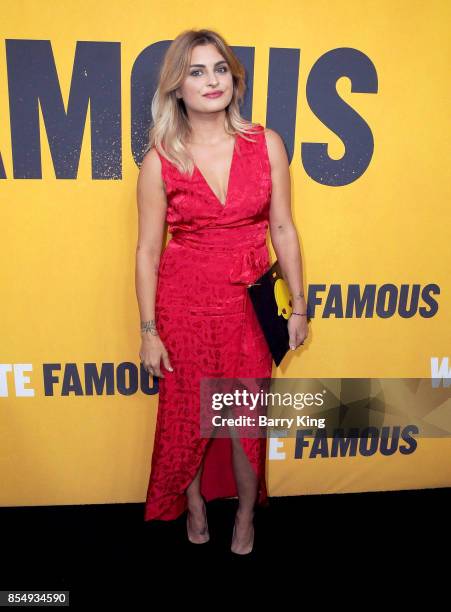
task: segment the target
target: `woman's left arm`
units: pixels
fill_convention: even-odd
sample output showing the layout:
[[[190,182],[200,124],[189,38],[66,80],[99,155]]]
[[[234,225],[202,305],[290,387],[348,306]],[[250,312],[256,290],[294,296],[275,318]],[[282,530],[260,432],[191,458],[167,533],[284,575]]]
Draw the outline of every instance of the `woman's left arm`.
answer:
[[[298,237],[293,221],[291,211],[291,183],[288,160],[284,144],[278,133],[268,128],[265,131],[268,152],[271,168],[272,190],[270,209],[269,222],[271,241],[284,276],[288,284],[292,297],[293,312],[288,321],[290,347],[293,351],[308,337],[307,306],[303,286],[302,262]],[[301,313],[297,315],[293,313]]]

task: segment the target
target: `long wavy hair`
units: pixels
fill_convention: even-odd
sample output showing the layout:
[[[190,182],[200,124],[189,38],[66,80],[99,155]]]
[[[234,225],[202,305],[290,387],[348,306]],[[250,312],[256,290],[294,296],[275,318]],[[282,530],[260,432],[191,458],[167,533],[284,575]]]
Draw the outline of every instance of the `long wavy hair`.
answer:
[[[188,72],[192,49],[198,45],[213,44],[228,63],[233,79],[233,93],[231,101],[225,110],[225,131],[231,135],[239,134],[248,141],[255,142],[252,138],[246,137],[256,133],[255,125],[241,117],[239,104],[243,99],[246,88],[245,81],[245,69],[222,37],[212,30],[202,29],[182,31],[173,41],[166,52],[159,74],[159,82],[151,104],[152,121],[144,154],[155,146],[159,153],[178,168],[181,173],[188,172],[191,176],[194,171],[194,162],[185,145],[192,132],[184,101],[176,96],[176,90],[182,83]]]

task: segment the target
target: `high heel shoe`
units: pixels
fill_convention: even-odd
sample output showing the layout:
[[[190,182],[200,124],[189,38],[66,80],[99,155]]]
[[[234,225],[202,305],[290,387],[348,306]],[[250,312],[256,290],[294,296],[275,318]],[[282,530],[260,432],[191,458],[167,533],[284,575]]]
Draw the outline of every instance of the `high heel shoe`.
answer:
[[[190,543],[197,544],[202,544],[207,543],[210,539],[208,525],[206,506],[206,500],[202,495],[203,505],[203,512],[205,523],[204,527],[198,532],[193,534],[192,529],[190,535],[190,512],[188,508],[187,515],[186,525],[187,531],[187,536]]]
[[[255,535],[255,530],[253,522],[252,524],[252,537],[249,550],[246,550],[242,552],[238,552],[233,550],[233,541],[235,537],[236,529],[236,521],[233,528],[232,539],[231,552],[235,554],[236,555],[243,556],[251,554],[253,552]]]

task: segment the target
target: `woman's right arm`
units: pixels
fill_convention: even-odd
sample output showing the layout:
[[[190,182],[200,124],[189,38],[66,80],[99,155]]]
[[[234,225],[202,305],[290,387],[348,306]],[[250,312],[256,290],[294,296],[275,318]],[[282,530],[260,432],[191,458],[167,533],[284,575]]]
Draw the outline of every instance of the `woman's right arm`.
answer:
[[[140,358],[146,371],[152,368],[152,374],[159,377],[165,378],[159,366],[162,359],[166,369],[172,371],[167,350],[158,334],[155,319],[155,302],[158,273],[166,217],[167,203],[161,169],[161,161],[156,151],[153,147],[144,157],[140,170],[137,183],[138,227],[138,235],[136,251],[135,284],[141,323],[141,341]]]

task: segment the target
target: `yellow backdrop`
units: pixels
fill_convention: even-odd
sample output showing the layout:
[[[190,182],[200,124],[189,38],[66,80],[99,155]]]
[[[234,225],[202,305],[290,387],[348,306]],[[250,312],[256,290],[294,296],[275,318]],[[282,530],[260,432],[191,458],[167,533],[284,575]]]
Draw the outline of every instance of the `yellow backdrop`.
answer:
[[[178,1],[167,2],[100,0],[94,5],[84,0],[25,2],[4,5],[1,28],[5,47],[0,59],[0,150],[1,202],[0,433],[1,506],[144,502],[148,482],[158,396],[139,377],[139,318],[134,283],[135,250],[137,234],[136,180],[138,172],[136,147],[147,126],[139,93],[144,64],[153,75],[156,64],[150,45],[171,40],[183,29],[207,27],[217,30],[249,61],[253,77],[244,115],[281,132],[290,152],[294,219],[300,235],[306,287],[324,285],[306,346],[287,357],[272,377],[430,377],[435,357],[445,367],[450,344],[449,243],[449,1],[270,1],[221,3]],[[283,495],[449,486],[451,482],[451,446],[449,437],[419,439],[416,451],[409,455],[294,459],[294,439],[279,441],[284,455],[268,453],[269,494]],[[418,308],[413,316],[327,316],[325,301],[336,284],[345,298],[349,286],[386,285],[437,285],[436,312],[428,318]],[[306,143],[326,143],[322,154],[338,163],[320,166],[318,149]]]

